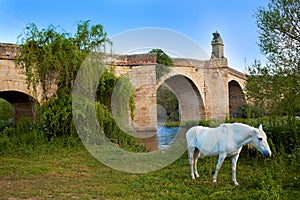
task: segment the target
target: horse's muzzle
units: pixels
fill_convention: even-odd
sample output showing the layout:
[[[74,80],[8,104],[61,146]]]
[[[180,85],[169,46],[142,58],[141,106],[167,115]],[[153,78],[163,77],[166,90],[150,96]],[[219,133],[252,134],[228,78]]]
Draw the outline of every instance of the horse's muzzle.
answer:
[[[270,157],[271,156],[271,152],[265,151],[263,153],[264,158],[265,157]]]

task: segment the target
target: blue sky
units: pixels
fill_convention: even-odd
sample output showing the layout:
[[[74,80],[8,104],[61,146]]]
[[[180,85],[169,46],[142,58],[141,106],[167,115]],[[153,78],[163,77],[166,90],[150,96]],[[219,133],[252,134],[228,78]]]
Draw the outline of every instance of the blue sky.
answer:
[[[210,55],[211,49],[212,32],[218,31],[222,36],[224,43],[225,56],[228,58],[229,66],[240,71],[244,71],[245,67],[245,58],[248,65],[254,62],[254,59],[258,59],[264,62],[265,58],[260,52],[257,45],[258,41],[258,30],[256,24],[254,15],[258,7],[266,7],[268,0],[187,0],[183,1],[161,0],[100,0],[96,1],[88,0],[83,1],[55,0],[50,1],[32,0],[23,1],[9,0],[0,0],[0,42],[17,43],[17,37],[28,23],[35,23],[40,29],[45,28],[50,24],[59,25],[68,32],[74,33],[78,21],[83,20],[91,20],[91,24],[102,24],[109,37],[111,37],[125,31],[138,28],[149,27],[158,27],[174,30],[183,34],[197,42]]]

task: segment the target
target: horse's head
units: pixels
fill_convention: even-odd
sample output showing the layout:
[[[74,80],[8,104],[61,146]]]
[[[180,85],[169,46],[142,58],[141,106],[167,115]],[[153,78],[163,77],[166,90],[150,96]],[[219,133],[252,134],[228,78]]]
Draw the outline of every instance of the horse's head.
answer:
[[[258,129],[256,128],[254,128],[255,134],[253,138],[252,139],[252,144],[261,152],[263,156],[268,157],[272,156],[271,155],[271,151],[267,141],[267,137],[265,133],[262,128],[262,125],[260,125]]]

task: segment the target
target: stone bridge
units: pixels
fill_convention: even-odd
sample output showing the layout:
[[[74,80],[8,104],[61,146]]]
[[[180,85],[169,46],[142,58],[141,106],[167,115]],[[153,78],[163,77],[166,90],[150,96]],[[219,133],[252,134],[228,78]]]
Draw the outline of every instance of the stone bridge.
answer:
[[[149,54],[138,55],[116,56],[112,64],[115,66],[115,71],[116,75],[128,73],[135,88],[134,98],[136,107],[134,123],[136,130],[141,131],[149,131],[156,130],[157,124],[157,113],[156,96],[157,90],[162,83],[174,92],[179,102],[179,111],[181,120],[196,120],[203,119],[207,120],[211,119],[222,120],[233,115],[239,106],[246,104],[246,101],[244,89],[246,81],[246,75],[229,67],[227,60],[224,56],[224,45],[221,36],[217,33],[213,33],[214,37],[212,41],[212,52],[210,60],[198,60],[183,58],[173,58],[174,66],[170,68],[170,72],[157,80],[156,75],[156,56]]]
[[[244,87],[246,80],[245,75],[229,67],[223,51],[224,44],[219,34],[215,33],[212,42],[212,52],[211,59],[207,60],[198,60],[183,58],[173,58],[174,66],[170,68],[170,72],[161,77],[157,81],[156,74],[156,54],[149,54],[113,56],[113,60],[109,63],[115,65],[115,74],[118,75],[128,73],[132,83],[135,88],[134,98],[135,104],[135,113],[134,126],[137,131],[152,131],[157,129],[157,116],[156,93],[159,86],[163,84],[170,88],[177,97],[179,104],[180,119],[185,120],[213,119],[222,120],[228,117],[236,111],[237,107],[246,103],[244,92]],[[34,110],[35,104],[41,103],[41,94],[33,95],[32,91],[27,87],[25,71],[16,66],[14,58],[17,51],[16,45],[12,44],[0,44],[0,97],[10,102],[13,108],[13,118],[15,123],[21,116],[25,115],[34,118]]]

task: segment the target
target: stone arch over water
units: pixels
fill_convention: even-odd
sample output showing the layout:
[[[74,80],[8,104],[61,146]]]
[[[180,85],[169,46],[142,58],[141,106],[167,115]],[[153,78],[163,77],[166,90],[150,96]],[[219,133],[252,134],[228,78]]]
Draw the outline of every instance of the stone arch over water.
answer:
[[[193,120],[206,119],[205,105],[204,103],[203,96],[202,96],[200,91],[196,85],[189,77],[179,74],[175,75],[173,75],[168,77],[164,81],[157,85],[157,88],[162,84],[170,89],[176,96],[178,100],[180,120],[186,121]]]

